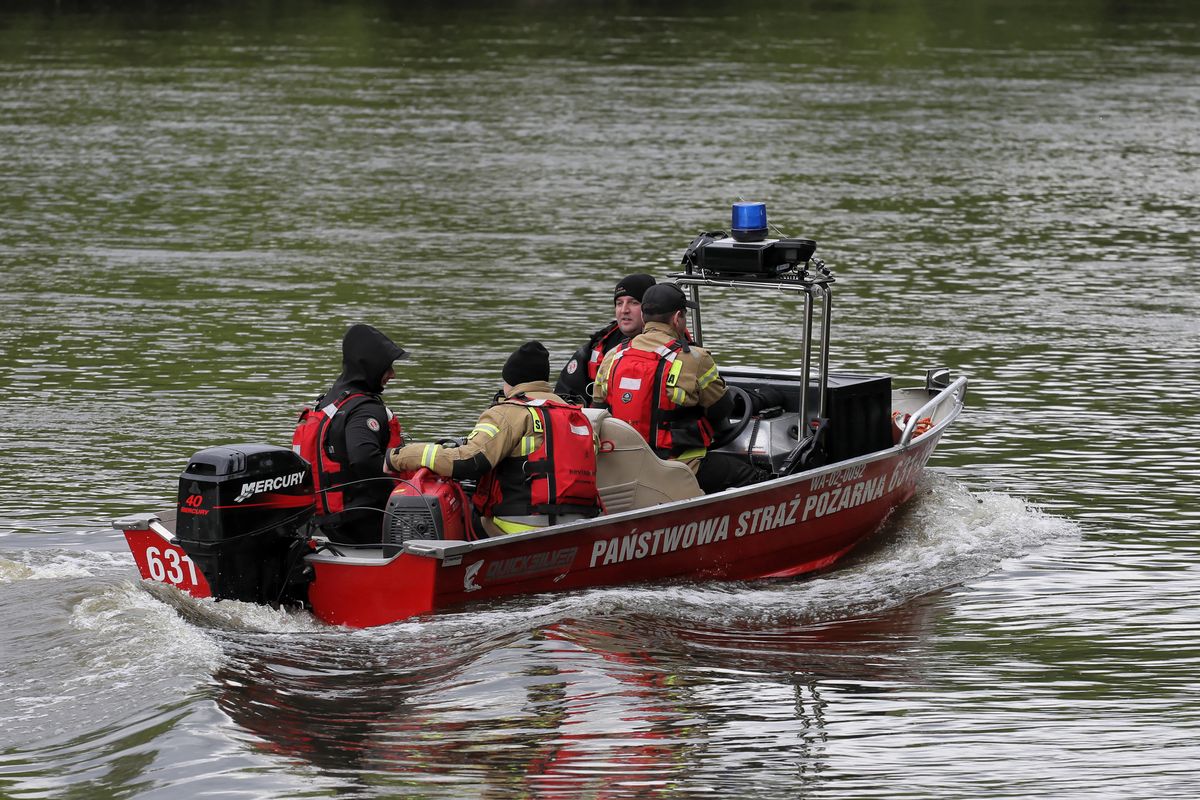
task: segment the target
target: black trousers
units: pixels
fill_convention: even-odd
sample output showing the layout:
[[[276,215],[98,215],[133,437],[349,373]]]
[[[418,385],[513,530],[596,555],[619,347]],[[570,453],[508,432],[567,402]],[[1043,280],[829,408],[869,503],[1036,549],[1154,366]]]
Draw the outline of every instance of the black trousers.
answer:
[[[760,481],[767,477],[767,473],[751,465],[746,461],[730,454],[710,451],[702,460],[696,475],[698,484],[705,494],[712,494],[729,488],[746,486]]]
[[[383,512],[381,508],[355,508],[351,507],[335,516],[336,520],[323,525],[324,532],[332,542],[337,543],[377,546],[381,544],[383,536],[382,524],[383,520]]]

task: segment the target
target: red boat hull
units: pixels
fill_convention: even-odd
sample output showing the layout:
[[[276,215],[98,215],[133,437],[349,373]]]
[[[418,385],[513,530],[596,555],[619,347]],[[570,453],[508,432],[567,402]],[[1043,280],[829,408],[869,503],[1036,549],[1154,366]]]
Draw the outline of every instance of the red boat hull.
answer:
[[[894,509],[911,497],[938,436],[924,436],[905,451],[893,450],[823,470],[736,491],[551,529],[472,542],[410,543],[405,552],[390,560],[316,555],[309,558],[316,571],[308,596],[315,615],[330,623],[358,627],[379,625],[446,607],[507,596],[676,579],[740,580],[789,577],[827,568],[879,528]]]
[[[879,528],[893,511],[912,496],[925,466],[954,413],[927,432],[902,445],[820,469],[727,492],[602,517],[573,524],[476,541],[409,541],[400,554],[384,559],[381,549],[348,555],[322,551],[306,557],[315,573],[307,595],[314,615],[328,623],[356,627],[382,625],[443,608],[508,596],[668,580],[740,580],[789,577],[827,568]],[[157,515],[143,515],[113,523],[123,530],[143,578],[173,585],[197,598],[212,596],[207,581],[173,540],[167,524]]]

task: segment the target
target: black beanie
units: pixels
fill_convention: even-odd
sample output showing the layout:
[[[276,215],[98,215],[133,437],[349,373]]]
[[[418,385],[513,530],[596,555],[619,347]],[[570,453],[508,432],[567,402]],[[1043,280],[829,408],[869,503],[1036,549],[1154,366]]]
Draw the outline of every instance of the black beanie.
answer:
[[[549,353],[540,342],[531,341],[522,345],[511,354],[503,366],[502,377],[504,382],[512,386],[533,381],[548,381],[550,372],[549,359]]]
[[[655,285],[656,281],[653,277],[647,274],[632,274],[624,278],[616,285],[614,293],[614,302],[624,296],[632,297],[640,303],[645,292],[649,287]]]

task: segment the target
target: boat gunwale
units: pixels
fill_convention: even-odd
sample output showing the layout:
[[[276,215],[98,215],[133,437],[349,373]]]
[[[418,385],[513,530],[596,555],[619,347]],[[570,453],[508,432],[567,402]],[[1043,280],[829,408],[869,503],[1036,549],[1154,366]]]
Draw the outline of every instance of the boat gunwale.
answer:
[[[163,522],[164,512],[141,512],[114,520],[111,524],[114,529],[122,531],[151,531],[162,535],[174,544],[175,538],[174,531]]]

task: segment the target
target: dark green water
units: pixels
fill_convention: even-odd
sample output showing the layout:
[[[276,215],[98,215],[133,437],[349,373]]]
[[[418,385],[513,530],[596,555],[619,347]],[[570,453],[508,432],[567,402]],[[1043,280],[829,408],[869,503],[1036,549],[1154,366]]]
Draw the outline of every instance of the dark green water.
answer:
[[[0,6],[0,276],[0,797],[828,797],[1160,797],[1190,792],[1200,754],[1198,559],[1200,296],[1195,235],[1200,206],[1200,15],[1190,3],[1053,1],[1036,3],[31,3]],[[886,372],[909,384],[938,362],[972,378],[969,407],[936,453],[925,490],[870,548],[830,575],[787,584],[637,588],[525,599],[357,633],[323,629],[307,617],[196,602],[142,588],[111,518],[167,505],[189,454],[236,440],[287,443],[295,411],[333,379],[340,333],[353,321],[375,323],[416,354],[389,389],[389,404],[417,437],[464,432],[494,389],[504,357],[520,341],[539,337],[559,364],[608,315],[612,284],[629,271],[669,272],[696,231],[723,227],[737,198],[765,200],[774,225],[820,241],[819,254],[838,271],[833,359],[838,367]],[[796,306],[734,298],[706,317],[705,336],[721,364],[791,365],[795,357]]]

